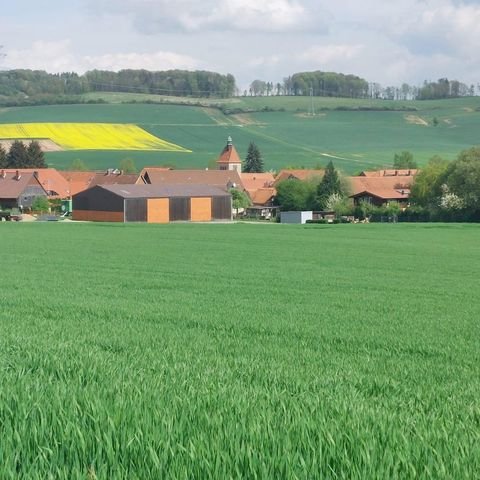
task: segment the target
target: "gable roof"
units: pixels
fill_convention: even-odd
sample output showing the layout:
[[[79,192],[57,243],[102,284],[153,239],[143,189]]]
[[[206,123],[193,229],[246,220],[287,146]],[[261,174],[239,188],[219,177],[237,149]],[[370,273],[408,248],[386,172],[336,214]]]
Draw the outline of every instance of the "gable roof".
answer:
[[[19,198],[28,186],[33,185],[38,186],[46,193],[44,189],[34,174],[35,173],[20,173],[19,178],[15,172],[0,171],[0,199],[15,199]]]
[[[69,198],[70,194],[70,187],[68,182],[60,172],[53,168],[29,168],[25,169],[6,169],[3,171],[14,174],[18,171],[23,175],[36,173],[38,180],[51,199]]]
[[[315,177],[323,177],[324,174],[324,170],[306,169],[282,169],[277,175],[275,179],[275,184],[278,184],[278,182],[289,179],[296,179],[302,181],[308,180]]]
[[[95,177],[96,172],[92,171],[61,171],[60,173],[66,180],[68,182],[70,191],[72,196],[84,190],[88,189],[91,182]]]
[[[164,170],[145,168],[145,172],[148,176],[144,175],[140,181],[148,180],[152,185],[158,185],[193,184],[214,186],[226,189],[234,186],[243,190],[243,183],[237,171],[229,170]]]
[[[256,190],[251,194],[249,194],[254,205],[264,205],[270,202],[272,198],[276,196],[276,189],[272,187],[267,188],[261,188]]]
[[[376,197],[385,200],[397,200],[408,199],[410,194],[410,188],[413,182],[414,178],[413,176],[397,177],[393,176],[379,177],[371,177],[358,176],[354,177],[349,177],[352,189],[352,193],[349,197],[355,197],[365,195],[375,196]]]
[[[112,173],[107,171],[102,173],[95,173],[95,174],[90,183],[89,186],[90,187],[97,185],[102,185],[125,184],[135,184],[138,178],[138,174],[134,174]]]
[[[241,173],[240,177],[243,183],[245,190],[250,191],[259,190],[257,189],[272,187],[275,181],[273,174],[269,172],[262,173]]]
[[[91,188],[101,188],[124,198],[155,198],[188,197],[223,197],[231,195],[223,189],[217,187],[206,185],[194,185],[190,184],[184,185],[179,184],[171,185],[153,185],[149,184],[139,185],[127,185],[114,184],[110,185],[98,185]],[[83,194],[87,194],[87,192],[80,192]]]

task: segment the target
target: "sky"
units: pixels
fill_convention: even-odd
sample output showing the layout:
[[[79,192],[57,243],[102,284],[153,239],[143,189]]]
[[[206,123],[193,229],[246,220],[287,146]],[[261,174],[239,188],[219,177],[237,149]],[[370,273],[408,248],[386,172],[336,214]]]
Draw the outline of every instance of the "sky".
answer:
[[[383,85],[420,84],[424,81],[446,77],[477,85],[480,81],[480,0],[201,0],[0,0],[0,43],[6,56],[0,60],[0,69],[24,68],[39,69],[51,72],[74,71],[81,73],[93,69],[118,70],[128,68],[144,68],[150,70],[185,69],[192,70],[199,69],[233,74],[240,89],[246,88],[255,79],[277,82],[296,72],[320,70],[355,74]]]

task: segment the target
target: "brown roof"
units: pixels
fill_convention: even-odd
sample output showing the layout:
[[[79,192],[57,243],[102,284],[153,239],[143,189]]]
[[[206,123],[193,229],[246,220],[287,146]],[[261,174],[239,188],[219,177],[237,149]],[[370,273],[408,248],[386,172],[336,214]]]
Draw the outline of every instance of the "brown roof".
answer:
[[[414,176],[420,171],[417,169],[385,169],[387,170],[365,171],[361,172],[359,176],[370,177],[379,177],[402,176]]]
[[[257,190],[261,188],[265,188],[272,187],[275,181],[273,174],[269,172],[264,173],[241,173],[240,176],[244,187],[248,192]]]
[[[18,199],[28,186],[33,185],[37,185],[43,188],[38,180],[33,173],[21,173],[18,178],[15,172],[13,173],[5,171],[0,171],[0,199]]]
[[[351,183],[352,191],[351,197],[354,197],[367,194],[385,200],[394,200],[409,199],[410,189],[414,176],[394,177],[396,176],[374,177],[357,176],[349,178]]]
[[[104,172],[102,173],[95,173],[95,175],[88,186],[91,187],[97,185],[102,185],[125,184],[135,184],[138,178],[138,174],[126,174],[118,173]]]
[[[53,168],[29,168],[27,169],[5,169],[5,172],[16,174],[14,173],[18,170],[22,174],[31,174],[35,172],[37,173],[37,177],[40,183],[51,199],[68,198],[70,195],[70,187],[68,182],[60,172]]]
[[[278,182],[288,179],[297,179],[303,181],[316,177],[323,177],[324,173],[324,170],[306,169],[286,169],[280,171],[277,175],[275,179],[275,183],[278,184]]]
[[[275,197],[276,193],[276,189],[272,187],[268,188],[263,188],[255,190],[253,194],[249,193],[251,198],[254,205],[264,205],[271,201],[272,197]]]
[[[233,145],[233,144],[228,143],[222,151],[217,161],[218,164],[241,164],[241,160],[239,156],[237,151]]]
[[[170,185],[123,185],[115,184],[113,185],[99,185],[95,188],[101,188],[109,191],[124,198],[156,198],[179,197],[206,197],[231,196],[224,189],[208,185],[189,184],[185,185],[178,184]]]
[[[238,172],[229,170],[163,170],[144,168],[143,182],[155,185],[195,184],[215,186],[225,189],[234,186],[243,190],[243,184]]]
[[[66,179],[69,184],[69,188],[72,196],[84,190],[88,189],[91,182],[95,177],[96,172],[92,171],[60,171],[61,175]]]

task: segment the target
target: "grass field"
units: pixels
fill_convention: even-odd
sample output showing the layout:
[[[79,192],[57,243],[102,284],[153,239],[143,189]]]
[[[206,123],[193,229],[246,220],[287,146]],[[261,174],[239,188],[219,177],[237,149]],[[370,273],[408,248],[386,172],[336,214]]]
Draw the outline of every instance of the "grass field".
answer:
[[[0,461],[2,479],[206,478],[347,479],[476,479],[480,468],[480,304],[478,286],[480,228],[476,225],[340,225],[336,226],[234,225],[164,225],[0,224],[0,246],[3,253],[0,322]]]
[[[85,123],[26,123],[22,124],[0,124],[0,139],[14,140],[19,139],[23,140],[32,139],[50,139],[65,150],[120,150],[151,151],[182,152],[188,152],[188,150],[158,138],[135,125],[129,124]]]
[[[395,102],[349,99],[315,98],[316,116],[307,115],[310,100],[306,97],[237,98],[229,100],[202,100],[204,106],[161,104],[124,104],[119,102],[152,100],[148,95],[104,94],[100,97],[114,102],[106,105],[76,105],[9,108],[0,109],[0,124],[44,122],[135,124],[156,137],[191,150],[191,155],[180,152],[117,151],[57,152],[48,153],[48,162],[53,166],[66,169],[73,160],[79,158],[92,168],[116,167],[122,158],[133,158],[138,168],[148,165],[174,165],[180,168],[204,168],[218,157],[228,135],[232,135],[240,156],[244,158],[250,141],[255,141],[263,154],[267,169],[279,169],[285,166],[308,166],[325,165],[332,157],[337,167],[349,173],[377,166],[392,165],[394,153],[404,150],[411,151],[420,165],[436,154],[452,160],[462,150],[478,144],[478,132],[480,128],[480,96],[453,100],[414,102]],[[221,110],[212,107],[226,104],[230,108],[241,108],[246,110],[281,109],[286,111],[246,113],[235,115],[224,115]],[[366,111],[361,109],[407,108],[417,111]],[[196,103],[196,99],[174,99],[168,101]],[[439,122],[437,127],[431,125],[435,116]]]

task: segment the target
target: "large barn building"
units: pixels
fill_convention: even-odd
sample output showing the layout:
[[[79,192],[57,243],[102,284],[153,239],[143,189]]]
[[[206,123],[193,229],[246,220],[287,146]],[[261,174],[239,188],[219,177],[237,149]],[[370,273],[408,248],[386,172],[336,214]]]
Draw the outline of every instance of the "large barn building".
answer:
[[[232,206],[231,195],[223,189],[205,185],[98,185],[73,196],[73,220],[112,222],[133,222],[166,223],[177,221],[207,222],[218,220],[232,220]]]

